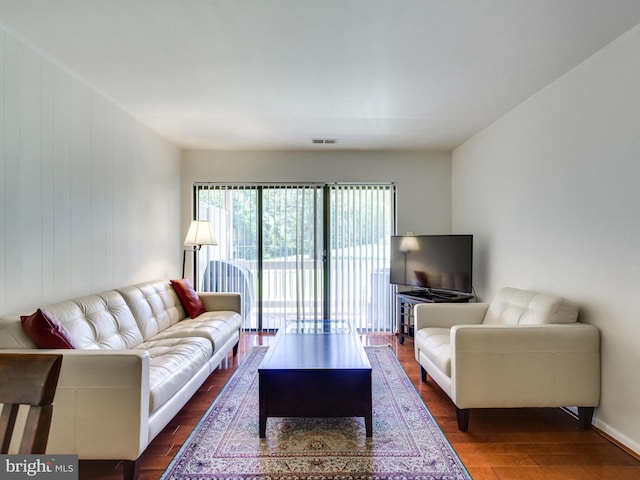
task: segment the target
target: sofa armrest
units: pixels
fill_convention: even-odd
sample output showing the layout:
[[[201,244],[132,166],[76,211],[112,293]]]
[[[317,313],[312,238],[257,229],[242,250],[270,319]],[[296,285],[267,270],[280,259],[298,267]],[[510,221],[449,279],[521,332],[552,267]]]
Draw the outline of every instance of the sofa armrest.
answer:
[[[64,355],[53,405],[53,415],[47,451],[52,454],[77,454],[80,459],[117,459],[136,460],[148,445],[149,389],[149,353],[141,350],[75,350],[44,349],[40,350],[11,350],[17,353],[56,353]]]
[[[241,314],[241,293],[216,292],[197,292],[204,305],[206,311],[234,311]]]
[[[481,324],[489,305],[488,303],[426,303],[414,305],[414,313],[415,331],[428,327],[449,328],[455,325],[468,324]]]
[[[459,325],[451,329],[451,363],[452,399],[459,408],[598,406],[600,393],[600,346],[599,331],[595,326],[579,323],[569,324],[522,325]]]

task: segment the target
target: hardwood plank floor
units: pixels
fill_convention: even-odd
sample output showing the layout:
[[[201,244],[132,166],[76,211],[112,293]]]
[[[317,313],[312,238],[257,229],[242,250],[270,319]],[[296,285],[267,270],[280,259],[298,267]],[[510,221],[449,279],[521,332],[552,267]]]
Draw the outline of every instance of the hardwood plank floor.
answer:
[[[640,480],[640,462],[593,430],[580,430],[576,419],[561,409],[487,409],[471,411],[469,431],[464,433],[458,431],[453,404],[434,382],[421,382],[418,366],[414,358],[413,343],[408,339],[401,345],[395,335],[362,335],[364,345],[391,345],[402,365],[448,439],[475,480]],[[243,334],[237,357],[229,355],[208,379],[185,407],[153,441],[142,457],[140,480],[157,480],[199,420],[243,359],[254,345],[268,345],[273,335]],[[122,465],[115,461],[81,461],[79,467],[79,480],[122,480]]]

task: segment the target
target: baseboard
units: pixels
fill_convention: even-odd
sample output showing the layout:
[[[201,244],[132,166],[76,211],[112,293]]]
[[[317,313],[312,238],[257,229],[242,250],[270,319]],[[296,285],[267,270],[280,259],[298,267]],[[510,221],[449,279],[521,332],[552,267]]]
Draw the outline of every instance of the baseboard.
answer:
[[[631,439],[602,421],[598,421],[596,416],[591,428],[594,431],[640,462],[640,445],[635,442]],[[566,407],[562,409],[570,415],[577,419],[578,417],[577,412],[574,408]]]

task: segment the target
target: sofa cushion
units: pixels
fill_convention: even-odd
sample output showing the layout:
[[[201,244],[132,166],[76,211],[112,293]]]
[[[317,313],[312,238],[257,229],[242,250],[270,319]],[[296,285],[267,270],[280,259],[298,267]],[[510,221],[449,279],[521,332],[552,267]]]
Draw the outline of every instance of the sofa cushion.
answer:
[[[182,304],[189,315],[192,319],[205,312],[206,311],[202,301],[197,294],[188,279],[181,279],[177,280],[171,280],[171,284],[178,296]]]
[[[151,339],[160,332],[184,319],[187,315],[175,291],[168,280],[161,280],[147,282],[123,288],[118,290],[125,300],[131,310],[145,341]]]
[[[31,315],[27,316],[21,316],[21,323],[25,332],[38,348],[47,349],[74,349],[75,345],[67,330],[58,320],[45,310],[37,309],[37,311]]]
[[[508,325],[519,324],[539,324],[572,323],[577,321],[579,306],[559,296],[544,294],[507,287],[499,290],[489,306],[483,322],[485,324],[504,324]]]
[[[214,353],[232,336],[239,330],[241,322],[241,318],[240,314],[230,311],[208,311],[193,319],[186,319],[175,324],[156,335],[156,338],[202,337],[207,339],[211,342]]]
[[[430,359],[429,360],[448,376],[451,376],[451,361],[450,334],[451,330],[448,328],[442,328],[430,327],[418,330],[415,335],[414,341],[417,348]]]
[[[166,338],[144,342],[135,349],[148,351],[150,358],[150,369],[149,388],[150,392],[149,405],[149,413],[153,412],[162,405],[185,385],[207,362],[211,358],[213,350],[210,342],[206,338],[190,337],[184,338]]]
[[[115,291],[109,291],[98,294],[91,295],[44,306],[47,310],[65,326],[74,342],[77,349],[129,349],[138,345],[143,341],[141,333],[128,306],[121,295]]]

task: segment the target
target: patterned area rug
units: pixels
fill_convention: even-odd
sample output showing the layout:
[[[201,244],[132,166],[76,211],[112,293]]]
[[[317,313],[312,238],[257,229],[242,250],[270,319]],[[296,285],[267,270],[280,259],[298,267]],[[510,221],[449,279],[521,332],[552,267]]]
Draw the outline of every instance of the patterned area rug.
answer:
[[[268,418],[265,439],[259,439],[258,404],[258,367],[268,347],[254,347],[224,388],[165,471],[160,480],[203,480],[232,479],[273,480],[380,480],[384,479],[429,480],[466,480],[471,478],[413,386],[390,347],[365,347],[372,366],[373,411],[373,437],[366,438],[364,418]]]

